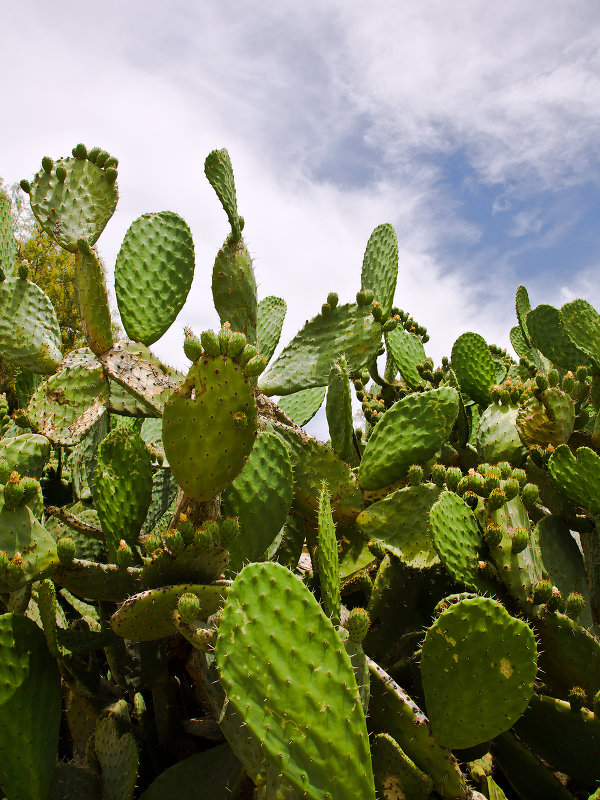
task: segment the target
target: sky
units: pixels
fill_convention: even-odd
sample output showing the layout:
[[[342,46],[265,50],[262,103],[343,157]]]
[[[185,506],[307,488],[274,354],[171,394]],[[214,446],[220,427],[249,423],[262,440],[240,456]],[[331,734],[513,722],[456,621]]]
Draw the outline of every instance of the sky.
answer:
[[[146,211],[174,210],[188,222],[195,240],[196,274],[188,300],[172,329],[151,349],[171,364],[184,368],[182,327],[189,324],[196,332],[219,325],[210,294],[212,263],[228,231],[227,219],[203,172],[204,157],[213,149],[227,147],[232,160],[245,239],[253,257],[260,297],[279,294],[289,303],[281,343],[286,344],[333,290],[347,303],[359,289],[362,258],[371,231],[389,221],[398,234],[400,257],[396,304],[429,330],[427,350],[437,365],[459,335],[469,329],[510,350],[508,332],[515,323],[514,296],[519,283],[527,286],[533,306],[584,297],[600,309],[600,7],[595,0],[506,0],[502,4],[471,0],[370,1],[369,7],[353,0],[236,0],[204,0],[200,3],[112,0],[96,5],[66,0],[56,3],[23,0],[4,15],[1,33],[5,78],[0,85],[0,176],[9,184],[34,176],[43,155],[66,156],[77,142],[100,146],[119,158],[119,206],[98,242],[111,291],[115,258],[128,225]]]

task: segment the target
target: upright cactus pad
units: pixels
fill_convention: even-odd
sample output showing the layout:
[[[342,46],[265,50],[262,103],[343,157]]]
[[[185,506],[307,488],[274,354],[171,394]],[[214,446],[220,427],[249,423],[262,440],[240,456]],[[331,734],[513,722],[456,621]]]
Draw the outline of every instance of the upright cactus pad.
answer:
[[[226,355],[211,356],[206,353],[192,365],[185,381],[166,403],[163,416],[163,439],[166,455],[176,480],[188,495],[198,501],[209,500],[228,486],[241,471],[253,446],[257,429],[257,411],[250,384],[238,362]]]
[[[212,285],[213,301],[220,318],[221,324],[229,323],[232,330],[244,333],[249,343],[255,345],[257,341],[257,289],[252,260],[243,238],[230,234],[217,255],[213,268]]]
[[[368,241],[364,256],[361,277],[361,289],[373,291],[375,300],[379,302],[382,308],[384,320],[389,314],[392,306],[395,292],[398,270],[398,244],[396,234],[391,224],[384,224],[375,228]]]
[[[183,219],[173,212],[164,211],[160,213],[146,213],[131,224],[122,243],[115,266],[115,288],[120,315],[127,334],[131,339],[150,345],[161,337],[172,324],[184,304],[191,286],[194,273],[194,247],[191,232]]]
[[[46,232],[68,251],[75,253],[77,249],[77,239],[84,238],[91,246],[96,242],[114,211],[118,200],[118,194],[115,182],[116,174],[114,167],[105,168],[93,163],[87,157],[60,158],[53,165],[51,159],[45,160],[44,168],[36,174],[30,188],[30,195],[32,211]]]
[[[330,498],[326,483],[324,481],[319,498],[318,527],[317,564],[319,573],[323,604],[325,611],[335,625],[339,625],[341,600],[340,595],[340,580],[336,533],[331,511]]]
[[[0,269],[6,275],[11,275],[13,270],[17,253],[17,244],[14,235],[11,214],[11,203],[9,197],[4,191],[0,191]]]
[[[215,650],[221,682],[230,702],[254,735],[262,741],[265,755],[293,786],[312,800],[332,800],[342,797],[352,800],[374,800],[375,792],[365,720],[350,660],[338,635],[313,596],[297,577],[279,564],[250,564],[237,575],[225,606]]]
[[[82,325],[88,347],[97,355],[101,355],[110,349],[113,345],[112,324],[103,267],[96,253],[85,240],[79,239],[75,260],[75,271],[76,293]]]
[[[241,231],[241,226],[237,211],[237,201],[234,177],[230,156],[226,149],[212,150],[205,160],[204,170],[206,176],[217,195],[226,213],[235,237],[239,238]]]
[[[479,334],[469,332],[461,335],[455,342],[452,349],[452,367],[460,384],[462,391],[480,405],[487,406],[489,402],[489,389],[496,381],[496,374],[493,360],[487,344]]]
[[[405,381],[412,389],[416,388],[421,379],[416,367],[425,360],[426,354],[421,339],[415,334],[406,330],[399,325],[386,334],[386,344],[395,364]]]
[[[283,298],[272,296],[264,297],[258,304],[257,313],[257,347],[258,351],[265,359],[268,362],[271,358],[279,342],[281,332],[287,309],[287,304]]]
[[[280,409],[286,413],[294,423],[300,426],[306,425],[316,414],[321,407],[326,394],[326,386],[297,391],[281,398],[278,402]]]
[[[511,727],[526,709],[532,694],[537,668],[537,649],[533,631],[522,621],[510,616],[499,602],[486,598],[471,598],[453,604],[439,616],[427,633],[422,650],[421,664],[427,708],[434,736],[440,744],[455,748],[465,748],[487,741]]]

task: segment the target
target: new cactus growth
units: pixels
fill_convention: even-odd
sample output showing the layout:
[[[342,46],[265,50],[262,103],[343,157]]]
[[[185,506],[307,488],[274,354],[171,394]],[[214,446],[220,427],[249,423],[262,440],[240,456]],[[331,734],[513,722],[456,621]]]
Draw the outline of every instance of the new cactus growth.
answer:
[[[78,144],[68,158],[43,157],[41,171],[22,185],[43,228],[76,257],[76,294],[87,346],[63,356],[54,308],[18,257],[8,199],[0,193],[0,355],[21,368],[16,414],[0,396],[0,795],[15,800],[85,797],[133,800],[201,792],[212,798],[344,800],[432,796],[454,800],[491,798],[588,797],[598,790],[600,734],[600,315],[586,300],[532,308],[525,286],[516,291],[516,324],[509,333],[516,359],[472,330],[461,335],[439,366],[427,355],[428,331],[394,303],[399,247],[391,224],[379,225],[368,240],[354,303],[334,291],[316,300],[306,324],[273,361],[287,309],[282,297],[258,297],[254,268],[242,236],[232,164],[226,149],[212,151],[204,168],[232,228],[215,260],[211,286],[221,329],[196,334],[186,327],[183,350],[191,365],[185,377],[161,363],[147,347],[172,326],[189,293],[196,263],[188,224],[170,211],[146,214],[131,223],[116,261],[116,290],[121,320],[129,338],[115,343],[97,242],[117,203],[117,160],[106,151]],[[331,443],[319,442],[302,428],[325,403]],[[355,429],[351,394],[362,404],[367,427]]]

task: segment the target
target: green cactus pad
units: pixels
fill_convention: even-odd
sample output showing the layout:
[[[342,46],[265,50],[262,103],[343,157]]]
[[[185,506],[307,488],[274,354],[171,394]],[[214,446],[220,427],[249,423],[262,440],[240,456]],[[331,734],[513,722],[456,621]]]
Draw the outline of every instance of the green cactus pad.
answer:
[[[496,383],[496,373],[491,353],[483,337],[475,333],[469,332],[461,335],[455,342],[452,349],[451,360],[452,366],[463,392],[473,399],[476,403],[484,407],[489,404],[489,388]]]
[[[237,795],[245,780],[246,774],[241,764],[228,744],[224,743],[188,757],[168,768],[157,777],[140,796],[140,800],[180,800],[197,795],[200,786],[203,800],[229,800]]]
[[[4,191],[0,191],[0,269],[6,275],[12,275],[13,269],[17,253],[17,244],[14,236],[11,212],[11,203],[9,197]]]
[[[37,580],[52,572],[58,561],[55,542],[53,538],[34,516],[28,506],[20,506],[14,511],[8,511],[4,508],[0,513],[0,551],[4,551],[10,558],[19,553],[22,567],[21,578],[14,584],[3,584],[0,578],[0,592],[14,591],[28,581]]]
[[[94,251],[84,246],[83,250],[78,248],[75,258],[75,273],[76,293],[82,325],[87,345],[97,355],[101,355],[110,349],[113,345],[112,324],[103,267]]]
[[[165,212],[145,214],[133,222],[126,233],[117,258],[115,268],[115,290],[121,318],[127,335],[132,339],[150,345],[159,339],[174,322],[188,295],[194,274],[194,247],[191,232],[183,219],[173,212]]]
[[[531,309],[530,302],[527,290],[524,285],[520,285],[516,290],[515,305],[516,314],[521,332],[525,342],[529,346],[531,346],[531,340],[530,333],[528,329],[528,314]]]
[[[416,368],[416,364],[421,364],[427,356],[421,340],[417,335],[406,330],[399,325],[393,330],[388,332],[385,337],[387,347],[397,368],[410,388],[415,389],[421,380],[420,376]]]
[[[257,313],[257,347],[259,354],[263,356],[268,362],[271,358],[279,342],[281,332],[287,309],[287,305],[284,299],[273,296],[263,298],[258,304]]]
[[[583,365],[590,366],[591,362],[583,352],[574,346],[563,330],[561,323],[560,311],[551,305],[542,304],[537,306],[534,310],[530,311],[527,317],[527,324],[533,344],[552,364],[565,370],[574,369],[578,366]]]
[[[142,535],[151,533],[176,498],[177,492],[177,485],[169,469],[156,469],[152,477],[152,486],[151,499],[147,514],[140,532]]]
[[[137,777],[139,756],[136,741],[132,733],[128,730],[129,716],[125,699],[115,704],[124,708],[118,708],[117,714],[109,712],[100,717],[96,725],[93,742],[95,753],[101,768],[102,794],[104,800],[133,800],[133,796]]]
[[[442,387],[418,394],[411,394],[398,401],[388,409],[377,423],[367,443],[358,472],[358,480],[362,490],[375,490],[389,485],[403,477],[412,464],[424,462],[433,456],[449,435],[458,412],[458,392],[452,387]]]
[[[398,244],[396,234],[392,224],[381,224],[373,231],[367,244],[363,260],[361,276],[361,290],[373,290],[375,300],[379,302],[382,308],[384,320],[388,316],[392,307],[396,286],[398,270]]]
[[[127,599],[111,618],[110,623],[113,630],[122,637],[134,641],[151,641],[172,635],[176,630],[173,620],[173,613],[177,607],[178,601],[183,594],[192,593],[198,598],[200,605],[199,618],[206,619],[222,607],[227,593],[227,587],[222,585],[205,585],[183,584],[174,586],[166,586],[141,592]]]
[[[61,715],[61,680],[55,659],[50,656],[43,633],[33,621],[17,614],[8,613],[0,616],[0,672],[4,679],[0,693],[0,785],[7,796],[16,800],[51,800]]]
[[[238,215],[236,192],[233,170],[229,154],[226,149],[214,150],[206,157],[204,167],[205,174],[216,193],[226,213],[233,232],[236,238],[239,238],[241,231],[240,219]]]
[[[110,556],[113,561],[120,540],[125,540],[130,547],[135,547],[138,543],[138,536],[147,514],[152,494],[152,471],[150,454],[139,434],[123,429],[117,429],[109,434],[102,442],[98,450],[93,492],[94,500]]]
[[[109,427],[109,415],[105,411],[90,428],[87,433],[72,450],[71,457],[71,471],[75,496],[80,500],[91,500],[94,475],[96,470],[97,460],[97,451],[100,443],[108,433]]]
[[[366,726],[352,667],[339,636],[311,593],[297,577],[279,564],[250,564],[236,577],[225,605],[215,650],[221,681],[229,700],[255,737],[262,741],[265,754],[292,785],[312,800],[333,800],[340,797],[374,800],[375,794]]]
[[[302,427],[313,418],[322,405],[326,394],[326,386],[306,389],[281,397],[278,401],[278,404],[282,411],[287,414],[293,422]]]
[[[441,489],[433,484],[429,483],[417,486],[399,489],[381,500],[376,502],[360,513],[356,521],[359,528],[367,537],[381,540],[387,550],[411,568],[420,569],[428,568],[440,562],[434,546],[433,537],[429,524],[429,513],[432,506],[438,499]]]
[[[16,470],[21,476],[28,476],[38,479],[42,477],[43,469],[50,456],[50,440],[45,436],[37,434],[26,433],[0,440],[0,458],[5,458],[12,470]]]
[[[115,184],[107,179],[106,171],[87,159],[61,158],[55,162],[55,169],[50,172],[42,171],[37,173],[31,184],[30,200],[33,213],[46,232],[55,239],[65,249],[73,253],[77,251],[77,240],[83,238],[92,245],[96,242],[114,211],[118,200],[118,192]],[[63,182],[58,179],[56,170],[60,165],[66,169],[66,178]]]
[[[371,316],[370,307],[348,304],[338,306],[325,315],[320,314],[309,321],[284,349],[260,380],[260,388],[266,395],[286,395],[304,389],[327,385],[332,364],[344,353],[350,374],[354,374],[373,359],[381,343],[381,327]]]
[[[253,345],[257,344],[257,291],[252,260],[243,239],[232,234],[226,240],[218,253],[213,267],[212,282],[213,301],[222,325],[229,321],[232,330],[244,333],[249,343]]]
[[[371,681],[371,696],[368,721],[370,732],[379,733],[383,732],[392,736],[402,750],[423,773],[431,777],[435,789],[440,795],[448,800],[465,800],[470,795],[466,782],[452,753],[441,745],[432,737],[428,719],[414,702],[398,684],[382,669],[376,663],[369,659],[369,665]]]
[[[575,422],[575,409],[571,396],[557,388],[549,388],[543,392],[541,401],[535,397],[531,397],[520,406],[516,421],[516,425],[522,441],[529,447],[539,444],[544,447],[550,444],[556,446],[567,442],[574,428]]]
[[[252,451],[241,472],[224,492],[222,499],[222,515],[226,517],[238,517],[240,526],[240,534],[230,546],[230,571],[237,572],[245,562],[263,560],[266,550],[272,543],[286,521],[293,500],[293,478],[291,461],[286,447],[278,437],[271,433],[263,432],[258,435]]]
[[[452,605],[440,615],[427,632],[422,648],[421,669],[427,708],[434,737],[440,744],[454,748],[466,748],[489,740],[511,727],[526,709],[532,694],[537,668],[537,651],[534,633],[523,621],[511,617],[501,604],[494,600],[480,597],[461,601]]]
[[[0,355],[17,365],[34,373],[53,374],[62,358],[61,349],[61,335],[55,310],[49,298],[37,285],[27,280],[15,277],[3,280],[0,284]]]
[[[192,365],[185,381],[166,403],[163,416],[163,440],[166,454],[175,479],[188,495],[198,501],[207,501],[224,490],[240,473],[254,444],[257,428],[257,411],[251,387],[243,375],[240,366],[227,356],[204,356]]]
[[[69,446],[77,443],[103,413],[108,397],[108,382],[105,377],[100,363],[91,357],[88,351],[72,351],[62,362],[58,372],[39,386],[34,393],[27,409],[27,416],[32,426],[53,443]]]
[[[521,464],[526,454],[526,449],[523,445],[516,424],[519,407],[515,405],[502,405],[494,403],[486,408],[480,418],[476,436],[477,449],[483,462],[496,463],[506,461],[515,466]]]
[[[76,558],[70,566],[59,566],[52,574],[52,578],[55,583],[65,588],[78,597],[93,600],[106,600],[112,602],[122,601],[141,589],[141,569],[136,567],[122,569],[113,564],[106,564]]]
[[[557,485],[569,498],[572,502],[596,515],[600,515],[600,496],[597,489],[600,484],[600,456],[588,447],[579,447],[575,456],[566,444],[556,448],[549,461],[548,468],[550,474]]]
[[[288,448],[294,473],[294,501],[296,510],[312,522],[315,518],[318,507],[320,491],[323,479],[327,482],[329,488],[334,519],[339,522],[353,522],[362,508],[363,498],[350,467],[337,456],[330,448],[306,434],[301,434],[279,425],[274,430]]]
[[[448,572],[456,581],[477,592],[489,592],[494,590],[494,585],[481,570],[479,563],[484,541],[474,514],[461,497],[450,491],[444,491],[432,507],[429,516],[429,524],[433,534],[435,547],[441,560]]]
[[[414,800],[428,800],[433,789],[433,782],[429,776],[422,772],[402,750],[396,741],[389,734],[384,733],[375,735],[371,749],[376,788],[382,798],[410,798]]]
[[[332,449],[347,463],[354,465],[358,463],[357,457],[354,446],[354,428],[352,410],[352,398],[346,360],[342,355],[339,361],[335,362],[331,369],[327,392],[326,413]]]
[[[560,311],[560,320],[563,331],[573,346],[579,351],[585,354],[594,367],[596,372],[600,372],[600,315],[590,303],[582,299],[576,299],[564,305]]]
[[[323,483],[319,499],[317,543],[317,565],[319,574],[323,606],[326,613],[331,619],[334,625],[339,625],[341,600],[340,593],[340,579],[336,533],[331,511],[330,498],[326,482]]]

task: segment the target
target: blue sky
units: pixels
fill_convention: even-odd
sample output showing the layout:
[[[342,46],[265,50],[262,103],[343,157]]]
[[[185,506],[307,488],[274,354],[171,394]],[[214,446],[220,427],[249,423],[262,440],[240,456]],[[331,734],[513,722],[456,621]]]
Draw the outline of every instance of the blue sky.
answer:
[[[183,365],[181,330],[187,323],[197,330],[217,324],[210,298],[211,263],[227,231],[226,218],[203,174],[204,157],[212,148],[228,147],[232,158],[247,241],[254,258],[260,296],[277,293],[287,299],[289,310],[282,341],[288,341],[333,289],[349,301],[358,289],[363,250],[374,226],[389,221],[396,227],[401,253],[396,302],[430,330],[429,352],[437,363],[464,330],[475,330],[492,342],[509,347],[508,330],[514,323],[514,293],[519,283],[526,283],[533,303],[561,303],[581,295],[600,308],[600,167],[600,8],[596,2],[522,0],[493,4],[476,0],[393,2],[356,3],[351,0],[169,2],[44,3],[23,1],[3,21],[4,80],[1,87],[0,174],[9,184],[34,173],[43,155],[64,156],[77,141],[106,148],[120,159],[120,204],[98,245],[111,282],[114,260],[127,226],[143,212],[170,209],[179,212],[193,229],[198,270],[189,300],[176,325],[153,349],[172,363]]]

